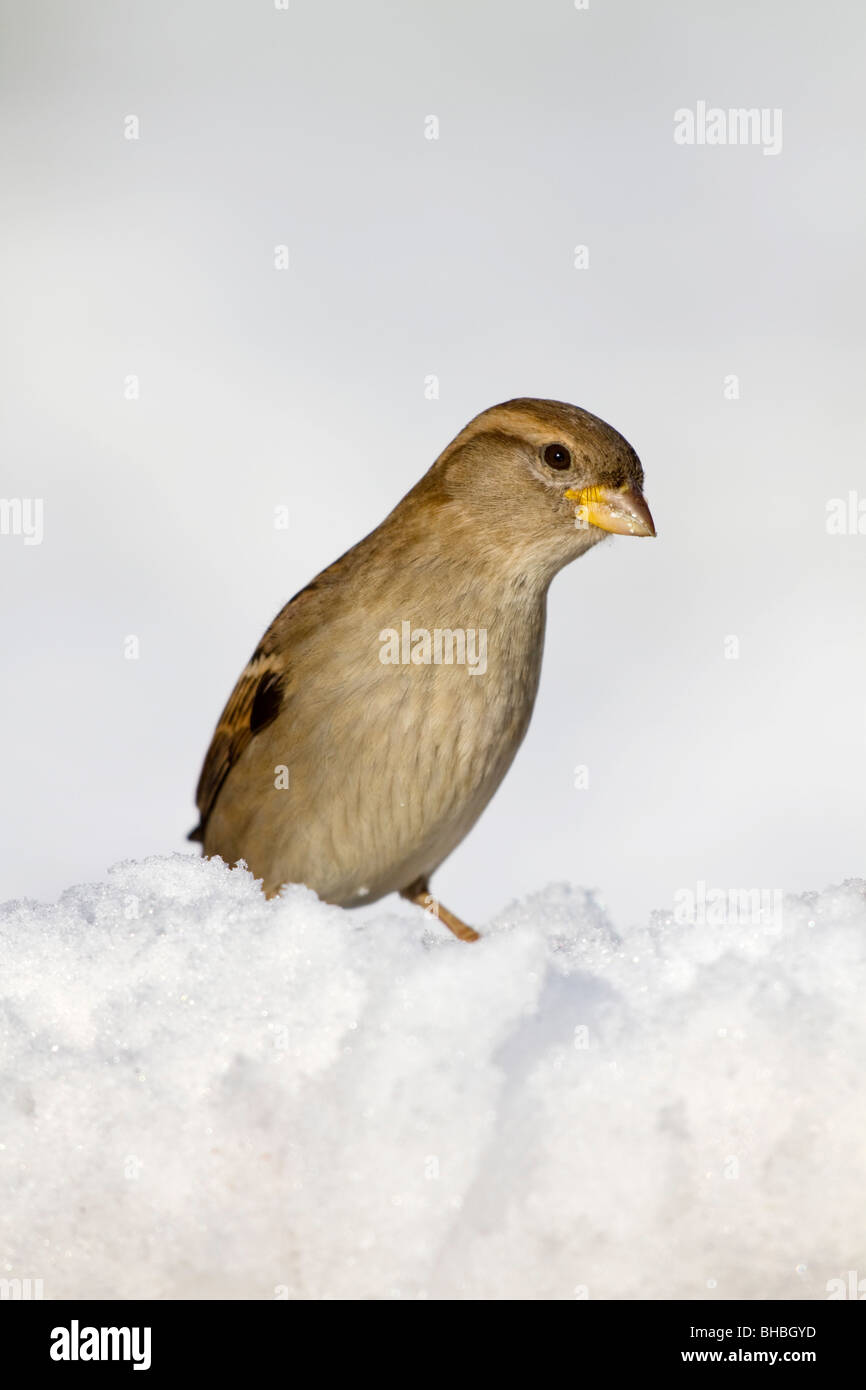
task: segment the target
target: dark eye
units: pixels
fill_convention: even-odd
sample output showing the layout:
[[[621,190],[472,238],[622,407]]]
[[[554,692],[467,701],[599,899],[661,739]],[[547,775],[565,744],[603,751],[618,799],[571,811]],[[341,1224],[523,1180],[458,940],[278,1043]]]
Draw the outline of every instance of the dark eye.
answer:
[[[563,444],[553,443],[546,446],[543,453],[544,462],[550,467],[561,470],[569,468],[571,464],[571,456],[569,451]]]

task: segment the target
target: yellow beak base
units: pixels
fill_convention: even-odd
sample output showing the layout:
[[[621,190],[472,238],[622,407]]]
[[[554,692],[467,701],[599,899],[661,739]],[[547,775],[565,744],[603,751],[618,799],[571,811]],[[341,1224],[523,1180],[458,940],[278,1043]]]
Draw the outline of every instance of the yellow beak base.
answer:
[[[656,532],[652,517],[642,493],[630,484],[619,489],[600,487],[567,490],[563,497],[576,503],[575,512],[577,523],[586,526],[595,526],[610,533],[648,537],[654,537]]]

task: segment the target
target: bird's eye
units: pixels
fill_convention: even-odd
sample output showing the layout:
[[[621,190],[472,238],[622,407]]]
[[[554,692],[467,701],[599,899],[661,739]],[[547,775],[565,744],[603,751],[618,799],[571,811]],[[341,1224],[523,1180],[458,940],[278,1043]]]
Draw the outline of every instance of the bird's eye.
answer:
[[[569,468],[571,464],[571,454],[564,444],[553,443],[546,446],[543,453],[544,462],[551,468],[562,470]]]

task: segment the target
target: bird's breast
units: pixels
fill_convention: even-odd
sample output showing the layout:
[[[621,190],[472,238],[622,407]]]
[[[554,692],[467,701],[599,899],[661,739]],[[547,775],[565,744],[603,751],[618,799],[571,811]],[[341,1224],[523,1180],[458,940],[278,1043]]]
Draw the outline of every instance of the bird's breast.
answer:
[[[345,790],[354,809],[357,841],[364,843],[360,873],[373,881],[358,885],[372,893],[392,891],[431,871],[460,843],[498,787],[526,732],[537,692],[543,643],[543,610],[517,623],[496,615],[446,628],[406,618],[380,628],[376,670],[365,671],[332,718],[331,737],[335,755],[344,750],[346,769],[354,769]]]

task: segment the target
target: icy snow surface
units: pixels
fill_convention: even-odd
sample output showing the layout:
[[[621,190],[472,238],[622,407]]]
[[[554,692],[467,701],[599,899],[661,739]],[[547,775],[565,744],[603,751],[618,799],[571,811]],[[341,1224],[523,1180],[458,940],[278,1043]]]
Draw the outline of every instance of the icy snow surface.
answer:
[[[45,1297],[416,1298],[825,1298],[827,1281],[866,1269],[866,1138],[864,1132],[866,898],[862,881],[786,903],[781,931],[758,925],[684,926],[659,913],[649,926],[616,930],[591,894],[556,886],[502,913],[478,945],[465,946],[408,905],[380,904],[372,921],[326,905],[299,887],[268,903],[246,871],[179,855],[116,866],[106,884],[69,889],[55,906],[15,902],[0,910],[0,1277],[42,1279]]]

